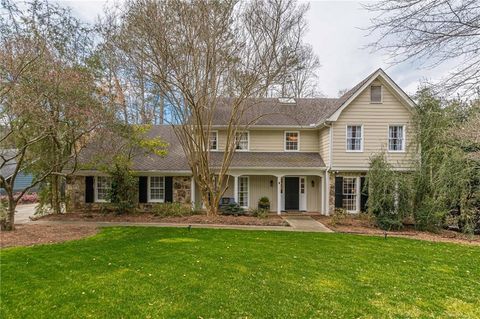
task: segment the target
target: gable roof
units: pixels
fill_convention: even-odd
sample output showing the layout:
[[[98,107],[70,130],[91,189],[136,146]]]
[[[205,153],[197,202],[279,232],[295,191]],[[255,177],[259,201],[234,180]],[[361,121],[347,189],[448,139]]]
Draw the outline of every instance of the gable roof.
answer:
[[[329,121],[336,121],[340,115],[343,110],[360,94],[374,81],[379,78],[385,82],[392,90],[394,95],[399,99],[401,103],[411,111],[415,104],[415,103],[394,81],[387,75],[383,69],[379,68],[339,98],[337,102],[335,110],[324,120]]]

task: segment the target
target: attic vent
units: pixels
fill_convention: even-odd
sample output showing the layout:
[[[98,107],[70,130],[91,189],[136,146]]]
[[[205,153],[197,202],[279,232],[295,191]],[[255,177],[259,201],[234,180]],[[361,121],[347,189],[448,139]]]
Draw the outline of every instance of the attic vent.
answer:
[[[293,98],[292,98],[280,97],[282,98],[278,98],[279,103],[286,104],[296,104],[296,100]]]

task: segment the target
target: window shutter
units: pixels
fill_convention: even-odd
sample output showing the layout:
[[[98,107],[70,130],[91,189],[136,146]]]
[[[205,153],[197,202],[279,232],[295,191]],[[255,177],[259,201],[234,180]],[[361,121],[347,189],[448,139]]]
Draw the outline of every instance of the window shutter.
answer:
[[[343,208],[343,177],[335,177],[335,208]]]
[[[165,202],[173,202],[173,177],[171,176],[166,176],[165,179]]]
[[[364,189],[365,185],[366,178],[365,177],[361,177],[360,182],[360,192],[361,196],[360,201],[360,209],[362,212],[366,212],[367,210],[368,191],[369,190]]]
[[[85,179],[85,202],[88,203],[93,203],[94,201],[94,177],[92,176],[86,176]]]
[[[381,93],[382,95],[382,90],[381,86],[371,86],[371,102],[375,103],[379,103],[382,102],[382,98]]]
[[[147,203],[148,201],[148,177],[146,176],[139,176],[139,184],[138,182],[139,188],[139,203]]]

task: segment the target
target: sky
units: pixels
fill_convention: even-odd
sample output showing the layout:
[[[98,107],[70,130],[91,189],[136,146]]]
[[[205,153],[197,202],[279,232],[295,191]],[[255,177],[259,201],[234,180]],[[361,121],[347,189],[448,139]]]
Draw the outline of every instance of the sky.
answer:
[[[424,81],[435,82],[446,76],[449,69],[448,64],[433,68],[423,68],[409,62],[396,65],[391,64],[386,54],[382,52],[373,52],[363,47],[376,39],[368,36],[366,31],[361,29],[368,26],[373,14],[363,9],[359,1],[309,1],[310,9],[307,16],[307,20],[309,24],[309,30],[304,40],[311,44],[322,65],[318,72],[318,80],[319,90],[327,97],[337,97],[340,90],[349,89],[378,68],[383,68],[396,83],[409,94],[414,94],[420,83]],[[102,13],[105,4],[113,4],[112,0],[56,0],[62,5],[71,7],[73,14],[86,22],[94,22],[97,16]]]

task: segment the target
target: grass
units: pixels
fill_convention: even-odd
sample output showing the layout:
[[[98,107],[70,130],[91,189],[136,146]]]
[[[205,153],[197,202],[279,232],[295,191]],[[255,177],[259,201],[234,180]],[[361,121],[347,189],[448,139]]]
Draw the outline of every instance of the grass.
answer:
[[[1,250],[1,318],[251,318],[480,318],[480,249],[476,247],[404,239],[332,234],[197,229],[151,228],[130,227],[126,228],[106,228],[95,237],[59,244]]]

